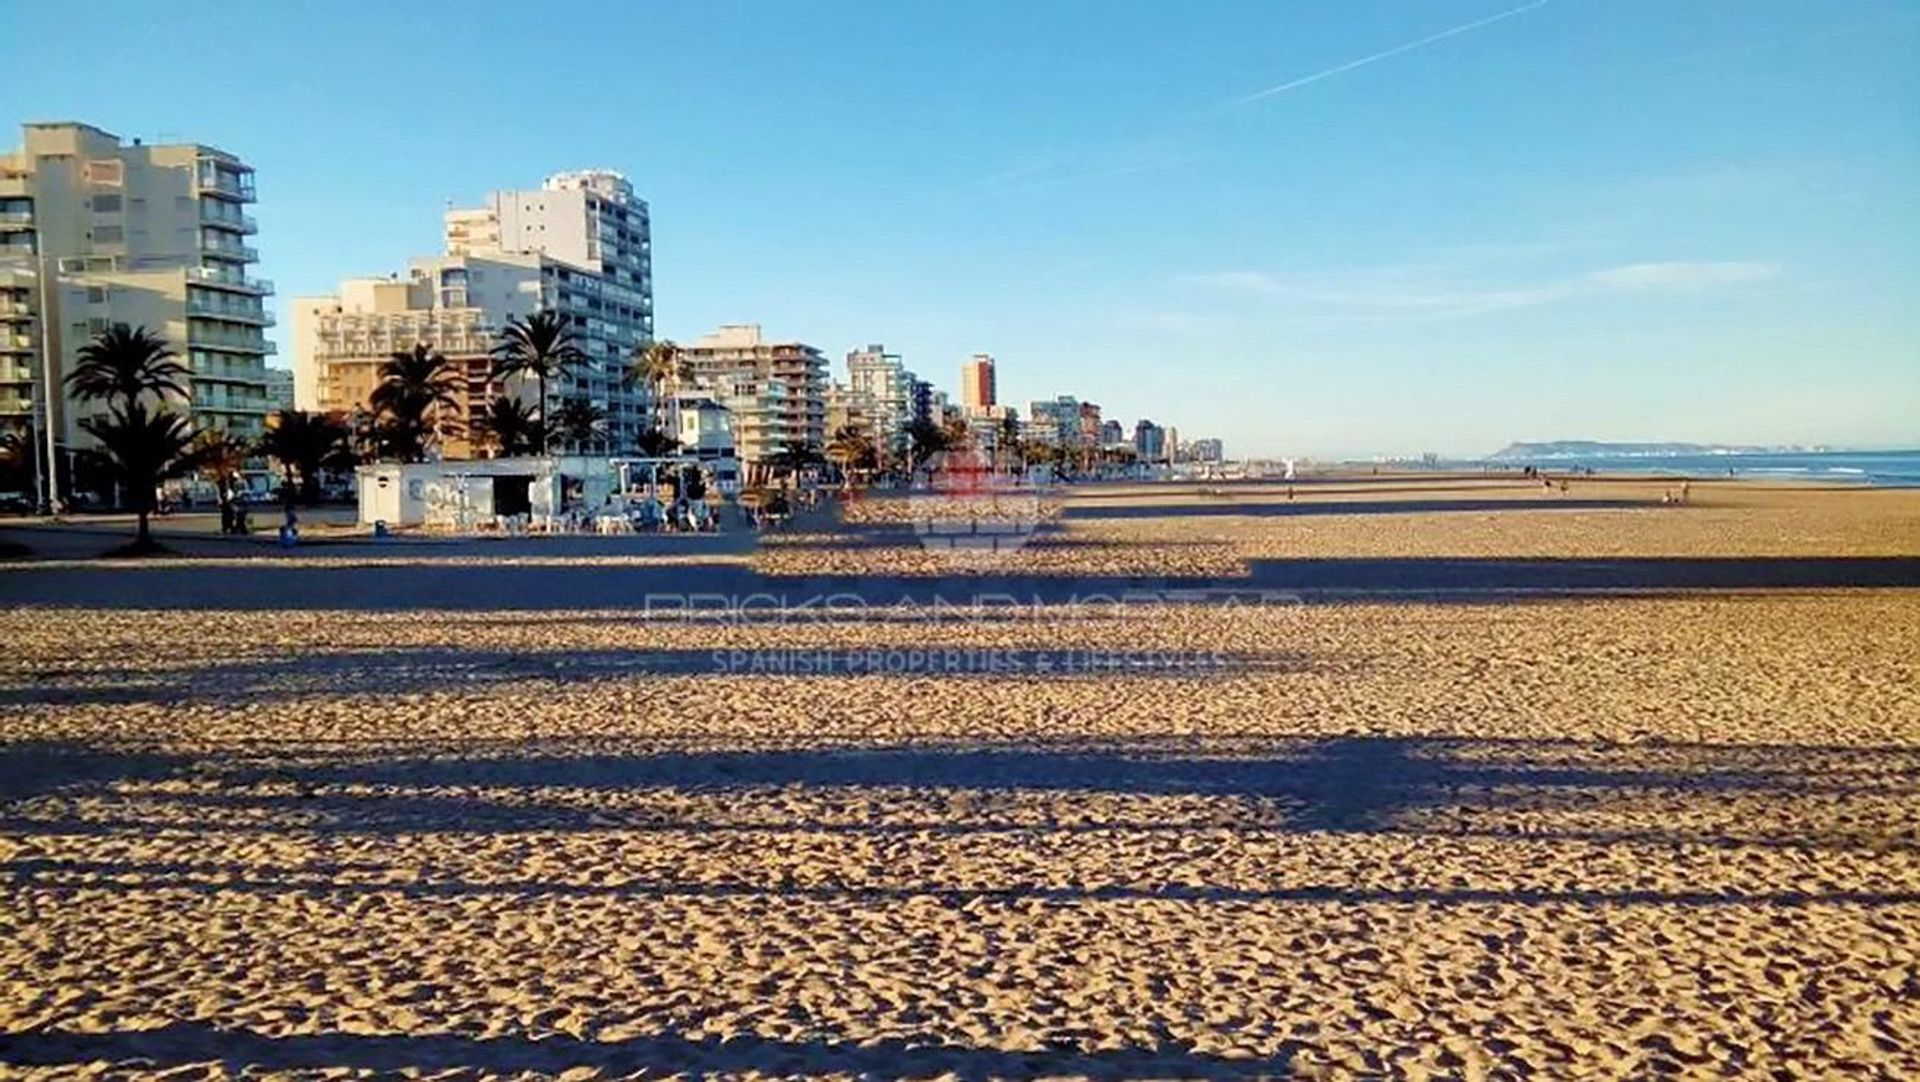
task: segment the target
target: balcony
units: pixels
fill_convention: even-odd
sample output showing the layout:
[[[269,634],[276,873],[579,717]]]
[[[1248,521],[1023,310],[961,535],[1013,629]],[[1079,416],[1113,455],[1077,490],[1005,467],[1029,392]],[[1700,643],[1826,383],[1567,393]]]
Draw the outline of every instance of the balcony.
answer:
[[[252,170],[235,169],[231,163],[224,163],[213,159],[203,158],[198,161],[197,181],[201,191],[241,202],[252,202],[256,200]]]
[[[0,211],[0,228],[31,228],[34,222],[34,216],[32,211]]]
[[[268,279],[250,279],[235,273],[208,267],[189,267],[187,271],[188,280],[193,283],[258,295],[268,295],[274,293],[274,284]]]
[[[203,235],[199,242],[199,250],[205,255],[244,262],[257,262],[259,257],[256,249],[250,246],[213,240]]]
[[[190,314],[198,316],[234,321],[263,327],[276,325],[276,319],[271,312],[219,305],[199,298],[190,298],[187,306]]]
[[[258,338],[216,330],[201,324],[188,322],[188,347],[197,346],[233,352],[261,353],[270,355],[278,352],[273,342]]]
[[[258,229],[257,222],[252,216],[215,209],[226,204],[201,202],[200,222],[205,225],[248,235],[256,233]]]

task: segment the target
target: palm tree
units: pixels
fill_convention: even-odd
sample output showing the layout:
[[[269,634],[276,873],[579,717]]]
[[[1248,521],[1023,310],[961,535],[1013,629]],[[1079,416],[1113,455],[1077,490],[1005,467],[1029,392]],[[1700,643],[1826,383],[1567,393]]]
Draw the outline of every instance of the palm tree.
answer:
[[[483,444],[493,447],[498,454],[506,458],[528,454],[542,443],[541,434],[542,423],[528,406],[516,397],[503,395],[494,398],[489,404],[485,413],[475,420],[475,434]]]
[[[928,460],[933,454],[949,449],[948,432],[944,427],[928,419],[916,419],[907,424],[908,456],[906,463],[910,477],[916,466]]]
[[[636,348],[629,377],[645,383],[649,389],[649,428],[664,429],[663,401],[668,385],[677,386],[691,379],[691,366],[676,343],[668,339],[661,339]]]
[[[586,360],[586,355],[579,349],[566,317],[552,310],[541,310],[527,317],[510,319],[490,351],[493,361],[493,378],[500,379],[515,375],[530,375],[536,379],[538,390],[538,412],[541,419],[546,420],[547,386],[548,380],[562,377]],[[553,425],[543,425],[539,449],[544,456]]]
[[[283,409],[269,418],[267,430],[260,443],[260,452],[280,463],[287,489],[293,491],[297,476],[299,499],[309,505],[319,501],[321,472],[328,469],[341,469],[356,463],[358,458],[353,449],[351,425],[338,415]]]
[[[108,416],[81,418],[79,426],[99,442],[137,517],[137,534],[129,553],[145,553],[157,550],[150,533],[149,519],[154,506],[156,489],[163,480],[188,472],[195,465],[190,450],[194,435],[188,419],[163,408],[151,412],[137,400],[111,407]]]
[[[681,444],[658,428],[650,428],[637,439],[636,445],[641,455],[648,457],[664,457],[682,452]]]
[[[164,339],[142,328],[116,324],[97,334],[77,351],[77,364],[65,380],[75,397],[83,401],[105,400],[109,407],[129,407],[146,393],[163,402],[169,395],[184,399],[190,395],[184,381],[190,371],[180,363]]]
[[[0,486],[9,489],[26,489],[28,484],[26,477],[36,464],[35,443],[25,434],[12,428],[0,429]]]
[[[1020,441],[1019,420],[1010,411],[1000,419],[995,441],[996,455],[1003,460],[1003,464],[1009,464],[1012,457],[1016,454]]]
[[[204,429],[194,435],[191,451],[193,467],[215,485],[224,533],[230,527],[234,493],[237,489],[241,473],[253,452],[248,443],[221,429]]]
[[[796,474],[805,469],[825,461],[819,452],[803,446],[798,448],[786,447],[763,460],[760,464],[768,477],[775,477],[785,474]]]
[[[826,456],[839,467],[843,478],[850,478],[852,471],[859,469],[871,469],[877,460],[877,456],[872,439],[865,428],[855,425],[846,425],[837,430],[827,445]]]
[[[570,397],[555,411],[553,428],[562,436],[563,444],[577,451],[585,451],[603,435],[606,412],[584,397]]]
[[[410,351],[393,353],[379,370],[379,381],[368,400],[378,419],[380,444],[403,461],[422,461],[428,446],[446,429],[458,430],[458,422],[446,419],[441,414],[459,410],[465,381],[460,371],[428,344],[420,343]]]

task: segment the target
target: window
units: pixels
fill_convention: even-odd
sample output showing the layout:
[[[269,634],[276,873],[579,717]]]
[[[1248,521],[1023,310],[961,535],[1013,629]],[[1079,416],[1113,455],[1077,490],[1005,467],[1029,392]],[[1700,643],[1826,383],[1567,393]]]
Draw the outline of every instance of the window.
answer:
[[[92,231],[92,238],[96,243],[113,244],[120,244],[124,242],[124,236],[122,227],[117,225],[111,226],[96,226]]]
[[[106,288],[101,286],[89,286],[87,290],[87,299],[90,304],[99,304],[106,303],[108,296],[108,292]]]
[[[124,184],[124,164],[116,159],[90,160],[85,167],[84,174],[87,182],[97,185],[119,187]]]
[[[97,213],[120,213],[122,209],[122,196],[116,193],[111,194],[97,194],[92,197],[92,208]]]

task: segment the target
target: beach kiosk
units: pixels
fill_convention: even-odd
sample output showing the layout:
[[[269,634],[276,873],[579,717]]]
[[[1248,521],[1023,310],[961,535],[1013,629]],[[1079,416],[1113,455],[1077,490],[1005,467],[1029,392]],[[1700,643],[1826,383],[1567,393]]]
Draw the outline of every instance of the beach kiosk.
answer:
[[[575,509],[598,507],[613,491],[615,472],[609,459],[584,456],[544,456],[412,463],[373,463],[356,470],[360,525],[370,528],[383,523],[387,529],[412,528],[461,533],[532,528],[552,529],[555,522]]]

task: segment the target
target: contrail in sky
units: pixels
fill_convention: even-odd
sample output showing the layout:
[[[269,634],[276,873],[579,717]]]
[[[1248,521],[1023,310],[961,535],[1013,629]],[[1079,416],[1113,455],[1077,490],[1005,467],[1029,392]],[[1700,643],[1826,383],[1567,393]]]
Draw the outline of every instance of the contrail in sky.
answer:
[[[1445,39],[1472,31],[1544,6],[1549,0],[1534,0],[1518,7],[1470,22],[1358,59],[1268,88],[1236,100],[1237,105],[1249,104],[1427,46]]]

